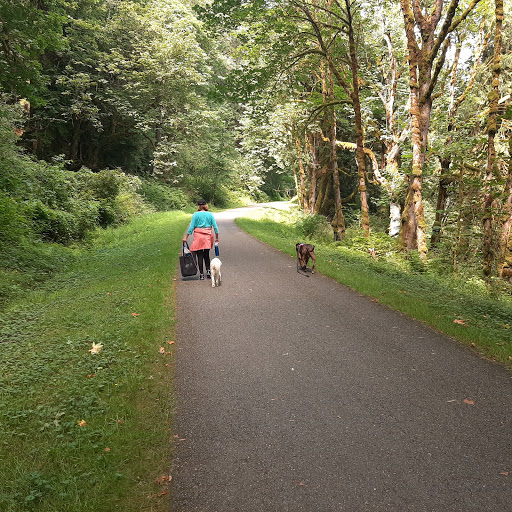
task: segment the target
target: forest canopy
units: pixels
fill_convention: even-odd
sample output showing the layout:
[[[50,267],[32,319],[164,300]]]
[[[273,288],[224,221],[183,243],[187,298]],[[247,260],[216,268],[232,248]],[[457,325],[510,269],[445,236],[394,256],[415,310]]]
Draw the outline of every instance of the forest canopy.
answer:
[[[487,277],[512,277],[512,175],[511,152],[512,109],[510,0],[402,0],[398,1],[302,0],[261,1],[217,0],[211,2],[179,0],[5,0],[0,6],[0,241],[6,266],[20,264],[12,248],[41,241],[67,244],[84,238],[95,226],[115,225],[145,211],[182,208],[200,196],[221,207],[245,196],[253,200],[296,197],[300,208],[309,216],[320,216],[330,227],[334,241],[342,242],[351,226],[367,238],[377,231],[393,239],[402,252],[424,263],[436,258],[456,274],[464,266]]]

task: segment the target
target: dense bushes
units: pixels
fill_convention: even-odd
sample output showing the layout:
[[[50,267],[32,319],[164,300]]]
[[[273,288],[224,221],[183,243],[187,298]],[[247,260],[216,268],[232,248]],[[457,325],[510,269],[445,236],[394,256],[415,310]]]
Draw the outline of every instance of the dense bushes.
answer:
[[[151,205],[158,211],[165,211],[186,208],[188,200],[187,197],[181,189],[174,189],[163,185],[155,181],[142,180],[137,190],[140,195],[144,198],[145,202]]]
[[[83,241],[90,232],[100,227],[117,226],[144,212],[184,208],[188,201],[183,192],[149,180],[143,181],[138,177],[128,175],[118,170],[103,170],[95,173],[86,168],[75,171],[66,170],[65,162],[52,164],[29,157],[17,145],[16,127],[22,126],[19,106],[3,103],[0,97],[0,306],[26,286],[45,278],[57,271],[73,257],[72,243]]]

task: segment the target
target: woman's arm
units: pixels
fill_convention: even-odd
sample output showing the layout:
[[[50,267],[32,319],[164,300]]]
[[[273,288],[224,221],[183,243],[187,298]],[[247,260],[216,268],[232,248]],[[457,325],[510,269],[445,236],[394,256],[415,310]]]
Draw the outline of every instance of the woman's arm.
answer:
[[[214,217],[212,213],[212,225],[215,232],[215,237],[217,242],[219,238],[219,232],[218,227],[217,225]]]
[[[197,217],[195,214],[193,214],[191,222],[188,229],[187,230],[184,234],[183,238],[183,242],[186,242],[188,238],[189,235],[192,234],[193,231],[195,226],[195,222]]]

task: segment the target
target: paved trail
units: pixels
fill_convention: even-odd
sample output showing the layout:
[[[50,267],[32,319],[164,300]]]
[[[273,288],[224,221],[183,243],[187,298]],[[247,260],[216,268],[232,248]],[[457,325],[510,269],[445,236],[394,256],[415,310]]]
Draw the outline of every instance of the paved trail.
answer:
[[[483,360],[455,342],[320,275],[305,278],[296,272],[295,260],[255,240],[234,226],[234,212],[217,215],[220,232],[223,286],[212,289],[209,281],[181,280],[178,286],[178,325],[176,375],[177,397],[175,430],[178,435],[173,472],[173,512],[371,512],[471,512],[512,511],[512,374],[499,366]]]

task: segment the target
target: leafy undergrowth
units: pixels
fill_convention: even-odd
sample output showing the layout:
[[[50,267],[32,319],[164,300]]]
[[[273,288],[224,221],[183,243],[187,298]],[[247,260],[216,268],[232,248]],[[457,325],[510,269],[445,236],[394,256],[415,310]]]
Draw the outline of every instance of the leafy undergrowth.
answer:
[[[0,507],[3,512],[43,511],[47,512],[168,511],[166,488],[168,483],[171,452],[173,334],[175,325],[173,280],[182,236],[190,217],[177,212],[144,216],[119,229],[100,232],[90,247],[82,252],[70,269],[3,311],[0,326]]]
[[[359,236],[349,236],[342,242],[329,242],[324,229],[315,229],[317,237],[303,235],[311,220],[305,220],[293,213],[287,214],[277,212],[260,218],[239,218],[235,221],[243,229],[257,238],[295,258],[295,242],[310,242],[316,245],[316,268],[323,274],[391,308],[402,312],[474,348],[483,356],[500,362],[512,367],[512,300],[510,295],[493,296],[482,283],[456,280],[430,272],[414,259],[407,261],[397,253],[393,240],[385,235],[372,235],[369,240]],[[369,252],[370,247],[376,250],[374,259]]]

